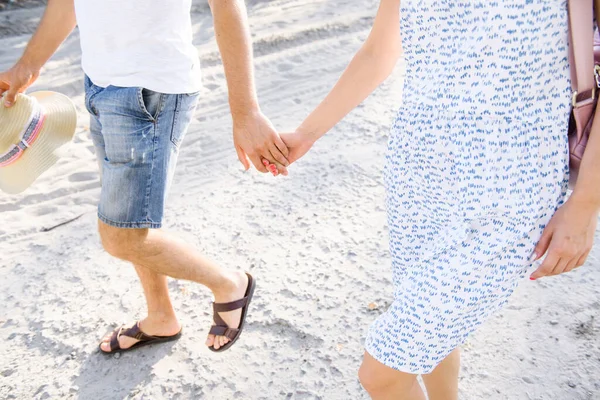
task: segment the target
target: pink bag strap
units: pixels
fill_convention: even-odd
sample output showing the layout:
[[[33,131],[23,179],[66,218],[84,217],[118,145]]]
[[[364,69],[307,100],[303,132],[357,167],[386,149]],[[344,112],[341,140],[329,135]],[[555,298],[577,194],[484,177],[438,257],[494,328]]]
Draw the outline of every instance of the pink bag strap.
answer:
[[[595,98],[596,83],[594,73],[594,54],[593,49],[594,29],[593,25],[594,17],[594,0],[569,0],[568,3],[570,46],[569,55],[573,97],[573,106],[582,105],[591,101]]]

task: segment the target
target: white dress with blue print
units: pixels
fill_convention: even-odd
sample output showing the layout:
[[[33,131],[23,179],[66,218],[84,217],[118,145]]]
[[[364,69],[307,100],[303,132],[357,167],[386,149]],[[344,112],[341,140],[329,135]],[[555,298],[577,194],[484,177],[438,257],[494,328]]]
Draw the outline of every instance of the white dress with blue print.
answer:
[[[391,132],[385,174],[395,301],[370,327],[365,348],[375,359],[392,368],[412,374],[428,374],[482,323],[505,303],[518,283],[532,271],[530,257],[543,229],[565,197],[568,177],[567,131],[570,97],[566,0],[401,0],[401,29],[407,74],[405,80],[402,104]]]

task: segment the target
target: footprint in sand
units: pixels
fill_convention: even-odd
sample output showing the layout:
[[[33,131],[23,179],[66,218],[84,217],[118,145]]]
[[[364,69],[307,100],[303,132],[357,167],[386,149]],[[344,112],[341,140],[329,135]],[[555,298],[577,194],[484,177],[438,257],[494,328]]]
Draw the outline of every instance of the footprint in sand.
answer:
[[[37,216],[42,216],[54,213],[58,211],[58,208],[54,206],[40,206],[31,212]]]
[[[220,85],[209,83],[211,84],[205,84],[204,87],[211,91],[213,91],[221,87],[220,86]]]
[[[279,63],[277,67],[280,72],[284,72],[291,71],[294,67],[294,65],[293,64],[285,63]]]
[[[70,182],[82,182],[89,181],[97,179],[98,174],[95,172],[88,171],[86,172],[79,172],[71,174],[68,178]]]
[[[0,213],[5,212],[12,211],[16,211],[20,209],[21,208],[20,204],[16,203],[9,203],[5,204],[0,204]]]

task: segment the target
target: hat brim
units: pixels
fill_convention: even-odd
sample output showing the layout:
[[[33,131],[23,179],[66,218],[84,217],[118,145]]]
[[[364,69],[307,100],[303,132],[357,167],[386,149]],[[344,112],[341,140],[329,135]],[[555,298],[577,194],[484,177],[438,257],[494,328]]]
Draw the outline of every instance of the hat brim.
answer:
[[[76,129],[77,119],[76,109],[73,103],[67,96],[55,92],[39,91],[28,95],[35,98],[44,109],[45,118],[43,125],[37,138],[30,148],[26,149],[18,160],[12,164],[0,168],[0,189],[7,193],[14,194],[20,193],[27,189],[36,179],[59,160],[56,150],[72,140]]]

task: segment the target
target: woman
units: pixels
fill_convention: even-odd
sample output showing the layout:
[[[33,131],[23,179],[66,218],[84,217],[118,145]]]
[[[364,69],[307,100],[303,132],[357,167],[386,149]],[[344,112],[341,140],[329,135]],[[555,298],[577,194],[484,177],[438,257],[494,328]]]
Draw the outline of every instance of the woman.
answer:
[[[470,334],[504,304],[523,277],[534,279],[567,272],[583,264],[592,245],[600,203],[600,132],[593,131],[574,193],[566,200],[568,173],[567,129],[570,104],[566,1],[537,0],[469,1],[448,0],[433,2],[411,0],[382,0],[371,34],[330,93],[293,134],[281,135],[289,148],[292,162],[303,156],[313,144],[365,98],[390,74],[401,52],[401,32],[407,72],[402,103],[391,131],[386,160],[385,175],[395,300],[389,309],[372,324],[366,342],[366,353],[358,376],[373,399],[425,399],[415,376],[422,375],[430,400],[458,398],[459,347]],[[545,261],[534,272],[531,265],[546,253]],[[276,176],[278,170],[265,163]]]

